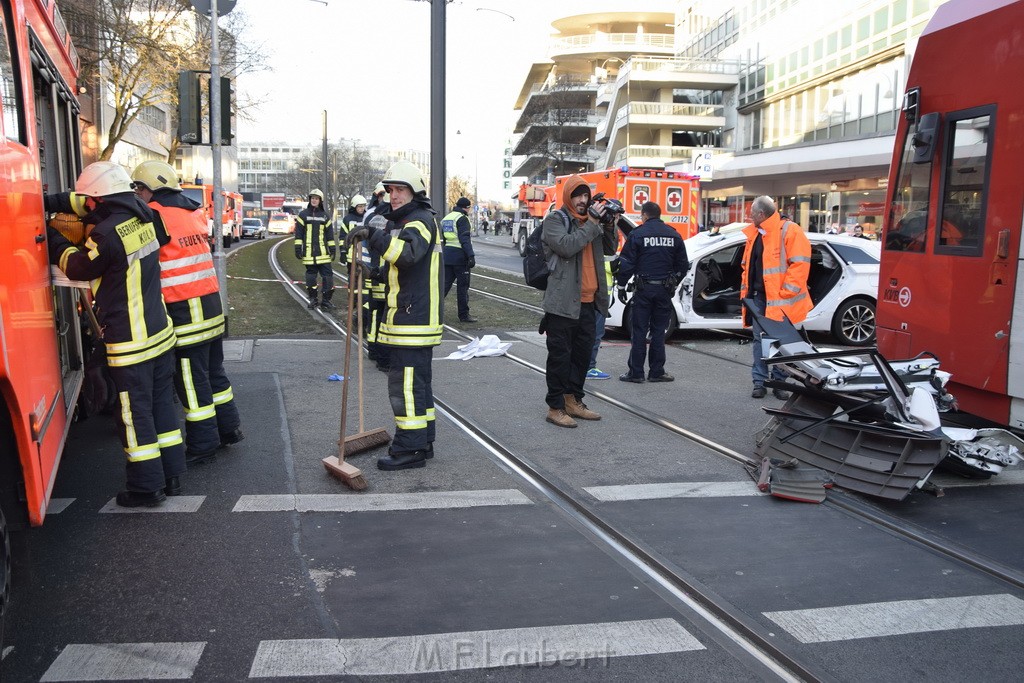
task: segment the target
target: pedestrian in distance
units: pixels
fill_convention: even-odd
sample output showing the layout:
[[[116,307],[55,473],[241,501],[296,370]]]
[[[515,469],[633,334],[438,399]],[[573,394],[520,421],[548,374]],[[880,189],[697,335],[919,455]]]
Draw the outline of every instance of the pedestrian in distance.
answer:
[[[443,246],[440,231],[428,198],[423,174],[411,162],[399,161],[390,168],[382,181],[390,197],[390,209],[375,214],[362,226],[350,232],[347,238],[347,247],[365,240],[371,253],[379,254],[388,267],[388,309],[379,329],[378,342],[390,348],[389,395],[396,422],[395,436],[387,455],[380,458],[376,465],[383,470],[398,470],[422,467],[432,457],[435,437],[435,413],[432,389],[432,348],[441,342],[443,330]]]
[[[679,284],[689,268],[685,245],[680,234],[661,220],[661,208],[656,202],[645,202],[641,208],[642,224],[628,235],[620,255],[617,273],[620,300],[625,304],[625,286],[632,277],[635,284],[631,305],[631,350],[628,360],[628,371],[618,377],[622,381],[640,383],[645,381],[644,369],[646,360],[650,367],[645,380],[652,382],[671,382],[675,377],[665,372],[665,337],[672,310],[672,299]],[[647,346],[648,333],[650,337],[649,353]]]
[[[794,326],[803,321],[813,306],[807,287],[811,258],[810,243],[800,226],[788,220],[783,221],[771,197],[760,196],[753,201],[751,207],[752,222],[743,229],[746,239],[743,260],[741,290],[759,315],[782,322],[784,315]],[[763,331],[755,320],[751,320],[744,307],[743,314],[743,327],[753,327],[752,398],[764,398],[767,393],[764,383],[769,379],[768,365],[763,358],[762,339]],[[789,392],[775,387],[772,394],[779,399],[788,398]],[[771,378],[780,381],[785,379],[780,370],[772,367]]]
[[[334,290],[332,264],[336,255],[336,244],[331,219],[323,206],[324,198],[323,193],[317,188],[309,193],[307,207],[296,217],[294,242],[296,258],[300,259],[305,266],[305,282],[309,300],[308,307],[312,309],[318,306],[323,310],[330,310],[335,307],[331,301]],[[319,300],[317,292],[317,283],[318,275],[320,280]]]
[[[117,414],[122,444],[126,455],[126,489],[116,495],[116,503],[123,507],[152,507],[181,492],[179,478],[186,470],[184,446],[173,398],[175,333],[161,293],[161,268],[154,212],[136,196],[126,169],[114,163],[103,161],[88,165],[77,179],[74,192],[45,196],[44,201],[46,211],[76,213],[90,229],[83,246],[76,246],[52,227],[47,230],[49,260],[73,280],[91,281],[97,318],[102,329],[110,375],[118,393],[120,407]]]
[[[189,466],[212,458],[218,448],[238,443],[244,438],[232,387],[224,368],[223,338],[225,323],[218,279],[207,239],[207,222],[200,205],[183,194],[175,171],[165,161],[145,161],[132,172],[135,193],[158,215],[155,223],[160,249],[161,280],[163,297],[176,335],[174,386],[185,413],[185,444],[186,462]]]
[[[544,315],[538,332],[546,335],[547,357],[546,363],[547,405],[546,421],[561,427],[572,428],[577,426],[575,419],[599,420],[601,416],[584,405],[584,385],[595,336],[597,315],[608,316],[608,286],[603,274],[604,255],[616,253],[615,213],[607,210],[604,203],[591,203],[591,189],[579,175],[567,177],[562,190],[561,207],[548,213],[542,224],[542,241],[551,272],[543,298]]]
[[[445,269],[444,296],[446,297],[454,281],[456,285],[458,316],[461,322],[474,323],[478,320],[470,315],[468,298],[470,285],[470,270],[476,266],[475,255],[470,234],[470,225],[468,214],[471,203],[467,197],[460,197],[452,211],[443,218],[441,224],[444,241],[444,259]]]
[[[597,368],[597,358],[606,328],[606,322],[605,317],[599,314],[595,314],[595,337],[586,379],[591,380],[605,380],[610,379],[611,375]],[[610,296],[614,286],[614,277],[612,272],[613,262],[617,265],[615,256],[604,255],[604,275]]]
[[[358,225],[362,224],[367,207],[367,201],[361,194],[356,194],[350,199],[348,211],[343,218],[341,223],[338,227],[338,232],[337,239],[339,243],[343,242],[349,231]],[[347,264],[351,256],[348,249],[341,248],[339,260],[343,264]]]

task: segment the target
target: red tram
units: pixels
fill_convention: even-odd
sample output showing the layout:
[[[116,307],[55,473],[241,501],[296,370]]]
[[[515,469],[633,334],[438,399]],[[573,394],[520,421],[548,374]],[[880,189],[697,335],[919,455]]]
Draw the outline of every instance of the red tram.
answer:
[[[48,508],[52,487],[84,377],[82,338],[82,291],[69,286],[56,286],[48,260],[42,194],[72,188],[82,165],[79,135],[79,107],[74,90],[79,59],[53,0],[0,0],[0,221],[0,488],[0,618],[5,607],[10,581],[9,528],[41,524]]]
[[[903,358],[927,351],[936,354],[952,377],[950,388],[964,411],[1018,429],[1024,429],[1024,220],[1024,90],[1018,86],[1024,73],[1024,0],[953,0],[939,7],[920,37],[908,76],[906,95],[889,179],[877,308],[877,338],[880,351],[889,358]]]

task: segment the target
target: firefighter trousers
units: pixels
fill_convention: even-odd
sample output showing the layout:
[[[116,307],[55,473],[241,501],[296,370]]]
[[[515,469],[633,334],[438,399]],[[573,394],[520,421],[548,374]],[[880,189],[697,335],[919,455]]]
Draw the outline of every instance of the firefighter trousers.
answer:
[[[118,393],[119,402],[117,416],[123,448],[127,456],[126,474],[127,490],[144,493],[149,493],[164,489],[168,478],[181,475],[186,471],[184,448],[178,417],[173,401],[174,353],[169,351],[154,359],[133,365],[110,368],[110,375]]]
[[[332,264],[328,262],[320,264],[307,264],[305,267],[305,284],[311,300],[315,301],[316,295],[317,278],[320,277],[320,299],[330,301],[332,297],[334,288]]]
[[[371,298],[368,303],[368,313],[364,322],[367,326],[365,331],[367,343],[368,357],[386,367],[388,363],[390,348],[377,342],[377,337],[380,324],[387,310],[386,300]]]
[[[185,410],[186,426],[185,444],[187,452],[192,455],[203,455],[211,452],[219,446],[223,435],[229,434],[240,427],[240,417],[233,398],[233,390],[224,370],[223,339],[219,337],[208,342],[176,348],[175,353],[177,365],[174,379],[176,392]]]
[[[389,452],[394,455],[430,449],[435,438],[435,415],[432,388],[432,347],[390,347],[390,370],[388,374],[388,386],[390,402],[395,416],[396,430]]]

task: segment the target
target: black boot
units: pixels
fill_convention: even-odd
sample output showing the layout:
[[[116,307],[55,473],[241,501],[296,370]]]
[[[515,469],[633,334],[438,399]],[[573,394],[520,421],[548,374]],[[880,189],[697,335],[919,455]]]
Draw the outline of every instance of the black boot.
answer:
[[[213,450],[199,452],[195,452],[186,450],[186,466],[189,467],[207,462],[211,462],[215,459],[216,453],[215,449]]]
[[[307,294],[309,301],[307,305],[309,309],[314,309],[319,305],[318,300],[317,287],[307,287]]]
[[[389,471],[418,468],[425,466],[427,457],[426,451],[421,450],[417,451],[396,454],[389,454],[378,459],[377,465],[378,469]]]
[[[224,433],[220,435],[220,442],[219,446],[221,448],[238,443],[245,438],[243,433],[240,428],[237,428],[228,433]]]
[[[118,506],[131,508],[138,507],[154,507],[160,504],[166,500],[166,494],[161,490],[151,492],[147,492],[123,491],[118,493],[116,497],[116,502]]]
[[[167,478],[164,493],[168,496],[181,496],[182,491],[178,476]]]

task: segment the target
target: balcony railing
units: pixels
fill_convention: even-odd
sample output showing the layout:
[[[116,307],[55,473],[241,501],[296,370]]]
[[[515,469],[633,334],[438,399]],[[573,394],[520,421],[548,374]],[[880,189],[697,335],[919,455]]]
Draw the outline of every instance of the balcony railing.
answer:
[[[570,36],[554,39],[550,45],[550,55],[562,55],[568,53],[589,52],[596,51],[641,52],[645,50],[673,51],[675,43],[673,34],[605,33],[597,33],[584,35]]]
[[[591,145],[567,143],[549,143],[547,147],[548,153],[560,161],[574,161],[593,162],[600,158],[603,154],[603,150],[597,146]]]
[[[573,125],[595,127],[600,122],[601,118],[595,109],[553,109],[529,120],[529,124],[536,125]]]
[[[611,161],[612,166],[620,164],[629,160],[644,159],[661,159],[667,161],[672,161],[680,159],[691,160],[695,151],[712,151],[716,153],[724,153],[725,149],[705,147],[650,146],[640,145],[629,145],[617,151]]]
[[[646,102],[633,102],[620,107],[616,112],[615,118],[616,122],[630,115],[667,116],[720,117],[724,116],[725,107],[716,105],[686,104]]]

